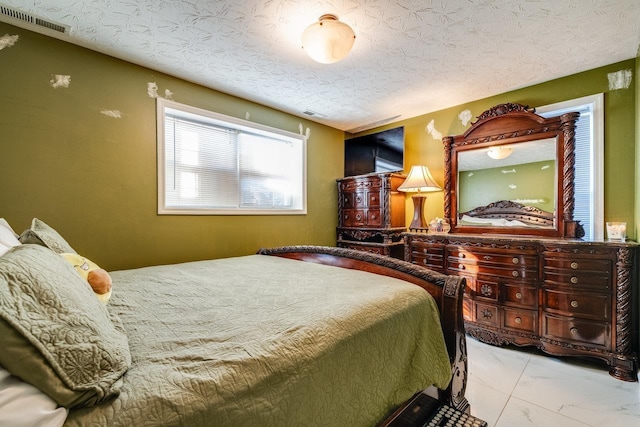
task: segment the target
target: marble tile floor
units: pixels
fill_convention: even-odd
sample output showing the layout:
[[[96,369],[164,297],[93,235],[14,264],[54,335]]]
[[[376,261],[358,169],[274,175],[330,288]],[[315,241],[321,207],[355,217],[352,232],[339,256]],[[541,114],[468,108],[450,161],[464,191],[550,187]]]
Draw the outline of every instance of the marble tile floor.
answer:
[[[586,427],[640,427],[640,385],[615,379],[609,375],[605,364],[593,363],[574,358],[561,358],[544,355],[540,352],[512,347],[497,347],[485,344],[469,337],[467,341],[469,362],[468,367],[469,373],[466,396],[471,405],[471,414],[487,421],[489,427]]]

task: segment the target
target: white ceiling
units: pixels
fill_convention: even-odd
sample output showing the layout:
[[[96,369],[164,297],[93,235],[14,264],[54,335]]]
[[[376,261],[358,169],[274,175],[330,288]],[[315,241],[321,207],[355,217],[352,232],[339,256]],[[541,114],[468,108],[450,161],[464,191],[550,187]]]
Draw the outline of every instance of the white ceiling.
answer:
[[[556,78],[636,57],[640,43],[640,0],[295,0],[0,0],[0,4],[72,27],[70,34],[60,38],[104,53],[343,130],[370,128],[385,121],[409,118]],[[334,13],[355,30],[356,40],[353,50],[343,61],[327,65],[315,63],[302,50],[299,39],[303,29],[325,13]],[[315,117],[305,116],[305,109],[318,113]],[[0,18],[15,24],[16,20]]]

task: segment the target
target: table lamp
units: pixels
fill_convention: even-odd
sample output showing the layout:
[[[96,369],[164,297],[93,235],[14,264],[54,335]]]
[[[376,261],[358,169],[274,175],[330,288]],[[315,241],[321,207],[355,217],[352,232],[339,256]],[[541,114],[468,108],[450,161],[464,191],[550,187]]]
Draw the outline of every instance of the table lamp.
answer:
[[[409,227],[411,229],[427,228],[428,226],[423,214],[423,208],[426,197],[425,192],[441,191],[442,189],[436,182],[426,166],[418,166],[412,166],[408,176],[404,182],[398,187],[398,191],[409,192],[416,192],[412,197],[414,208],[414,214],[413,219]]]

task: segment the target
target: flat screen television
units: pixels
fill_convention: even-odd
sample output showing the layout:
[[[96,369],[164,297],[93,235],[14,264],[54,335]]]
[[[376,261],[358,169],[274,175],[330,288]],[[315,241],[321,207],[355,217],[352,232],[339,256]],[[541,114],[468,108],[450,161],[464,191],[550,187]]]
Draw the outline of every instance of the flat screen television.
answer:
[[[344,177],[373,173],[404,171],[404,127],[396,128],[345,140],[344,171]]]

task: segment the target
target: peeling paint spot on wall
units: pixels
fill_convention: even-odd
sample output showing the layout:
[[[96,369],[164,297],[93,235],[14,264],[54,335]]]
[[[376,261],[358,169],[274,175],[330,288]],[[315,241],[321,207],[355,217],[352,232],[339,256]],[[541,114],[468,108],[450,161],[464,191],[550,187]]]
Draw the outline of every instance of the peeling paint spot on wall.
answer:
[[[18,40],[19,39],[19,35],[13,35],[5,34],[4,36],[0,37],[0,50],[13,46]]]
[[[56,89],[61,87],[64,88],[68,88],[70,84],[71,79],[71,75],[62,75],[54,74],[49,82],[52,87]]]
[[[443,136],[442,133],[435,129],[435,123],[433,119],[429,122],[429,123],[426,128],[427,133],[431,134],[433,138],[438,140],[442,140]]]
[[[512,173],[516,173],[516,170],[514,169],[510,169],[512,170],[502,170],[501,172],[504,174]]]
[[[168,89],[165,89],[165,99],[172,100],[173,100],[173,92]]]
[[[463,126],[467,126],[469,122],[470,122],[472,118],[472,114],[470,110],[467,109],[459,113],[458,117],[461,122]]]
[[[101,110],[100,113],[108,117],[118,119],[122,118],[122,113],[118,110]]]
[[[629,88],[632,78],[632,72],[631,68],[626,70],[621,70],[617,72],[607,74],[609,85],[609,90],[614,90],[625,89]]]
[[[249,121],[250,119],[250,112],[246,112],[245,116],[245,120]]]
[[[148,82],[147,85],[147,92],[149,97],[153,98],[157,98],[158,96],[158,87],[156,83],[154,82]]]
[[[509,188],[513,190],[517,188],[517,185],[513,184],[511,184],[507,186],[509,187]]]

